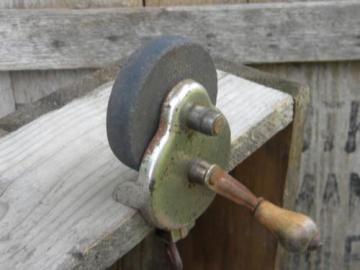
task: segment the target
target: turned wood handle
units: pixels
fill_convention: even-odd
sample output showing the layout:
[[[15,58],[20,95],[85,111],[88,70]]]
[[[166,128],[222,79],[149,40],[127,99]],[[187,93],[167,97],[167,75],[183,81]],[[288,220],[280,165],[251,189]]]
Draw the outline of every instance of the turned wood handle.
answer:
[[[279,207],[266,200],[262,200],[259,204],[254,213],[255,219],[275,234],[281,243],[287,250],[297,252],[303,252],[307,250],[314,250],[320,246],[320,239],[317,227],[313,220],[309,217],[303,214],[287,210]]]
[[[257,197],[240,182],[231,176],[217,165],[211,165],[207,166],[202,163],[190,169],[189,178],[196,182],[201,182],[217,193],[235,202],[248,208],[252,213],[255,219],[269,230],[276,236],[283,247],[290,251],[297,252],[302,252],[315,249],[320,246],[320,242],[319,233],[316,225],[312,219],[308,216],[281,208],[260,197]]]

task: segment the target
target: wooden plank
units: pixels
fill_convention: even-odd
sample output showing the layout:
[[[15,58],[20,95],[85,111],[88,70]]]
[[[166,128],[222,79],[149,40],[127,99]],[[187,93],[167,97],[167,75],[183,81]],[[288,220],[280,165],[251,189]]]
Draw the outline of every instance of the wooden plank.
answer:
[[[96,71],[92,69],[74,69],[72,70],[52,70],[44,71],[12,71],[11,73],[12,85],[14,90],[14,94],[15,100],[17,104],[25,104],[29,103],[34,102],[50,94],[62,89],[67,88],[71,86],[77,82],[82,80],[88,75]]]
[[[306,128],[302,158],[300,189],[296,193],[296,209],[310,215],[318,222],[324,245],[320,252],[305,256],[293,255],[288,259],[282,262],[279,269],[292,269],[296,270],[315,269],[327,269],[332,270],[343,269],[352,270],[359,269],[360,265],[359,254],[360,217],[359,213],[360,201],[359,191],[360,181],[359,162],[360,158],[359,143],[359,106],[360,94],[359,90],[360,80],[360,62],[355,62],[273,65],[257,66],[266,71],[271,72],[279,76],[309,84],[311,91],[311,103]]]
[[[108,97],[112,82],[102,86],[89,95],[74,101],[60,109],[43,116],[14,132],[0,139],[0,195],[1,208],[0,233],[0,264],[6,268],[47,269],[71,268],[84,269],[100,269],[110,265],[139,242],[151,229],[141,218],[137,211],[114,201],[112,197],[113,190],[119,183],[136,179],[136,173],[123,165],[114,157],[108,146],[105,131],[105,115]],[[291,96],[265,86],[230,75],[221,78],[218,102],[220,108],[229,120],[232,132],[232,164],[236,164],[251,154],[247,145],[248,141],[239,138],[248,138],[255,129],[268,132],[257,137],[264,142],[292,121],[293,111],[293,101]],[[254,102],[253,106],[243,109],[250,98]],[[264,129],[253,128],[258,125],[266,125]],[[261,113],[263,117],[252,117]],[[246,122],[254,122],[247,126]]]
[[[359,39],[360,27],[356,27],[360,22],[360,4],[357,0],[345,1],[311,3],[235,5],[213,6],[133,9],[63,10],[14,10],[0,11],[0,33],[3,38],[3,45],[0,49],[0,70],[43,69],[52,69],[94,67],[104,66],[118,61],[129,54],[138,44],[151,36],[162,34],[181,35],[190,37],[204,45],[216,57],[220,55],[235,62],[254,63],[339,60],[348,59],[359,59],[360,55]]]
[[[0,118],[1,118],[15,111],[15,103],[13,91],[11,81],[11,79],[9,75],[9,72],[0,72]]]
[[[217,100],[217,105],[222,111],[230,123],[235,123],[230,126],[232,143],[237,146],[232,148],[231,154],[232,158],[229,165],[228,170],[235,168],[238,164],[266,142],[274,134],[274,130],[280,131],[277,126],[284,128],[289,122],[289,116],[282,115],[284,112],[289,113],[287,110],[290,103],[279,101],[279,104],[275,101],[278,97],[271,96],[275,93],[270,92],[266,86],[262,88],[258,87],[254,90],[255,86],[253,82],[246,80],[234,84],[234,80],[239,77],[232,75],[228,75],[219,80],[219,89],[225,89],[234,93],[233,95],[224,95]],[[252,110],[257,113],[251,113]]]
[[[248,3],[269,3],[288,2],[292,3],[290,2],[322,2],[320,1],[326,2],[337,1],[339,0],[248,0]]]
[[[136,6],[134,5],[141,6],[142,4],[142,0],[25,0],[27,1],[21,0],[2,0],[0,3],[0,8],[6,8],[4,9],[13,8],[19,9],[40,8],[74,8],[78,9],[87,8],[96,8],[117,7],[123,7]]]
[[[50,70],[44,71],[40,71],[36,70],[32,71],[22,71],[10,72],[11,81],[17,107],[23,110],[21,104],[27,104],[38,100],[52,93],[62,89],[67,86],[86,79],[94,70],[88,69],[72,70],[58,70],[54,71]],[[78,1],[70,0],[29,0],[25,1],[13,0],[0,1],[0,8],[24,8],[28,9],[59,8],[70,8],[74,9],[87,8],[113,7],[130,6],[142,6],[142,0],[82,0]],[[34,112],[27,114],[30,115],[34,115]]]
[[[62,87],[56,88],[56,91],[38,100],[27,104],[17,104],[17,110],[0,119],[0,128],[9,131],[13,131],[22,126],[32,121],[42,115],[46,113],[62,107],[73,99],[81,97],[101,85],[114,79],[119,69],[117,66],[113,66],[107,68],[94,71],[85,74],[72,82],[72,84],[67,83]],[[35,77],[38,73],[43,73],[40,71],[35,71]],[[27,73],[24,73],[24,77],[27,78]],[[39,83],[45,83],[41,79]],[[58,71],[52,71],[49,75],[53,73]],[[28,70],[29,74],[34,73]]]
[[[358,168],[359,152],[354,146],[358,145],[357,126],[358,113],[357,106],[359,95],[358,86],[360,82],[360,62],[342,62],[340,63],[295,64],[256,66],[256,67],[288,79],[295,80],[310,85],[311,93],[311,108],[309,112],[305,136],[300,179],[301,185],[299,190],[295,189],[291,194],[296,194],[296,209],[312,216],[318,222],[324,243],[322,250],[313,254],[299,255],[293,255],[286,253],[279,257],[277,269],[307,270],[312,269],[325,269],[334,270],[341,269],[354,270],[360,268],[360,253],[359,249],[360,221],[355,209],[359,208],[360,200],[358,194],[360,184]],[[251,2],[275,2],[266,0],[258,1],[251,0]],[[352,150],[348,152],[346,146],[353,146]]]
[[[145,0],[145,6],[165,6],[192,5],[196,5],[215,4],[228,4],[233,3],[231,4],[240,3],[247,3],[247,0],[198,0]]]
[[[165,242],[163,238],[159,235],[158,231],[154,231],[147,236],[143,241],[125,255],[116,263],[110,268],[108,270],[168,270],[174,270],[174,266],[169,259],[167,252],[168,250],[168,246]]]
[[[7,131],[0,128],[0,137],[4,136],[9,133]]]

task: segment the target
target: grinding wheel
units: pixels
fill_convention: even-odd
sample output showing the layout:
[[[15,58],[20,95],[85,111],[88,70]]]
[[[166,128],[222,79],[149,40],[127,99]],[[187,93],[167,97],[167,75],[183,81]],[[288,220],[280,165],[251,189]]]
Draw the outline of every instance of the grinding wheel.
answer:
[[[119,73],[112,90],[109,101],[107,115],[107,134],[110,147],[118,159],[131,168],[138,170],[140,166],[144,152],[158,127],[162,103],[167,95],[175,85],[186,79],[191,79],[201,84],[207,91],[211,100],[215,105],[217,93],[217,79],[216,70],[211,58],[207,51],[199,45],[185,38],[176,36],[162,36],[148,42],[132,54]]]

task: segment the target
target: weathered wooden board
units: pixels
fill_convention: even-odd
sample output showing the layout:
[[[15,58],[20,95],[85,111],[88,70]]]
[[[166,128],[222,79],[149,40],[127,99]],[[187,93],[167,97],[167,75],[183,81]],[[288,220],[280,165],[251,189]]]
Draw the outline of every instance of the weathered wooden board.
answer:
[[[74,83],[85,79],[94,71],[90,69],[82,69],[78,70],[70,70],[26,71],[19,71],[7,73],[11,80],[11,87],[15,97],[15,102],[18,108],[22,106],[18,104],[25,104],[33,102],[39,99]],[[28,9],[59,8],[70,8],[74,9],[87,8],[113,7],[128,6],[142,6],[142,0],[82,0],[78,1],[72,0],[29,0],[25,1],[15,0],[4,0],[0,2],[0,8],[24,8]],[[8,99],[7,105],[0,106],[0,118],[10,112],[15,108],[14,99],[11,103]],[[0,78],[0,85],[6,85],[8,78],[4,79],[3,74]],[[7,99],[7,96],[0,92],[0,99]],[[1,113],[2,110],[8,112],[6,113]],[[10,108],[13,108],[12,110],[5,110]]]
[[[5,135],[9,133],[7,131],[0,128],[0,137],[4,136]]]
[[[296,2],[322,2],[320,1],[326,2],[337,1],[339,0],[248,0],[247,4],[248,3],[270,3],[287,2],[291,2],[289,3]],[[347,0],[342,0],[345,1]]]
[[[0,139],[0,264],[5,269],[57,269],[61,268],[92,269],[100,269],[110,265],[147,235],[151,230],[135,210],[115,202],[112,198],[113,189],[121,182],[136,180],[136,173],[122,165],[112,154],[107,143],[105,131],[105,115],[108,97],[112,82],[99,88],[89,95],[74,101],[60,109],[43,116],[14,132]],[[257,137],[259,146],[292,121],[293,111],[293,101],[291,96],[267,87],[227,74],[220,79],[219,86],[218,106],[229,120],[232,132],[232,167],[251,154],[252,148],[247,145],[252,138]]]
[[[119,69],[117,66],[113,66],[107,68],[96,70],[82,76],[75,80],[70,84],[67,83],[63,86],[56,89],[56,91],[36,101],[30,103],[17,105],[17,110],[0,119],[0,128],[9,131],[13,131],[22,126],[32,121],[43,114],[54,110],[60,108],[69,102],[86,94],[101,85],[114,79]],[[45,84],[45,81],[40,80],[40,84]],[[58,71],[52,71],[54,75]],[[24,73],[24,77],[27,77],[27,73]],[[32,71],[28,71],[31,75]],[[43,73],[40,71],[36,71],[36,72]],[[59,81],[63,81],[60,78]]]
[[[309,112],[302,159],[301,178],[301,187],[296,196],[297,209],[309,214],[318,221],[324,244],[322,250],[312,255],[298,256],[291,256],[290,260],[279,266],[281,269],[296,270],[315,270],[325,269],[334,270],[341,269],[354,270],[360,268],[360,251],[359,247],[360,239],[360,220],[354,209],[360,208],[358,170],[359,151],[356,150],[358,125],[357,121],[358,113],[357,104],[360,99],[360,62],[340,62],[342,63],[270,65],[260,67],[266,70],[286,78],[309,84],[311,91],[311,108]],[[276,2],[272,0],[250,0],[250,2]],[[350,146],[350,151],[346,146]]]
[[[214,4],[228,4],[233,3],[231,4],[240,3],[247,3],[247,0],[198,0],[145,0],[145,6],[172,6],[177,5],[175,6],[182,5],[195,5]]]
[[[88,75],[96,71],[92,69],[75,69],[73,70],[65,70],[31,71],[13,71],[10,73],[14,94],[16,104],[25,104],[33,102],[38,100],[52,93],[62,89],[74,85],[77,81],[81,81]]]
[[[296,270],[315,270],[324,269],[335,270],[340,269],[355,270],[360,268],[360,210],[360,170],[359,133],[360,111],[360,62],[341,63],[293,64],[257,66],[263,70],[274,73],[285,78],[299,81],[310,85],[311,93],[311,103],[305,135],[304,147],[302,156],[301,185],[296,197],[297,210],[307,213],[317,220],[323,241],[323,248],[318,252],[310,255],[300,256],[291,256],[288,264],[282,265],[281,269]]]
[[[128,54],[143,41],[151,36],[162,34],[181,35],[188,36],[206,46],[215,57],[225,53],[227,58],[235,62],[256,63],[300,61],[317,61],[351,59],[360,59],[359,37],[360,33],[360,1],[347,1],[283,4],[271,4],[237,5],[159,8],[78,10],[0,10],[0,32],[3,42],[0,48],[0,70],[47,69],[59,69],[103,66],[118,61]]]
[[[14,111],[15,111],[15,102],[12,88],[11,79],[9,73],[10,72],[0,72],[0,118]]]
[[[139,5],[137,6],[142,6],[142,0],[2,0],[0,3],[0,8],[14,8],[18,9],[41,8],[74,8],[78,9],[85,8],[94,8],[117,7],[124,7]]]

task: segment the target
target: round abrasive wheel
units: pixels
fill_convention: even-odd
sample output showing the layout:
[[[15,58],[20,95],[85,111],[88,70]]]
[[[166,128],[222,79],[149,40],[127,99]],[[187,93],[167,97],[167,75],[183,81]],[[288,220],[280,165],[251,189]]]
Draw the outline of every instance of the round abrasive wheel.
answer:
[[[217,92],[217,79],[216,70],[211,58],[207,51],[199,45],[185,38],[176,36],[162,36],[148,42],[132,54],[126,63],[121,69],[115,82],[110,96],[107,113],[107,134],[109,143],[113,152],[120,161],[132,168],[138,170],[144,153],[158,127],[162,103],[171,89],[181,81],[185,79],[192,79],[205,87],[213,103],[215,104]]]

